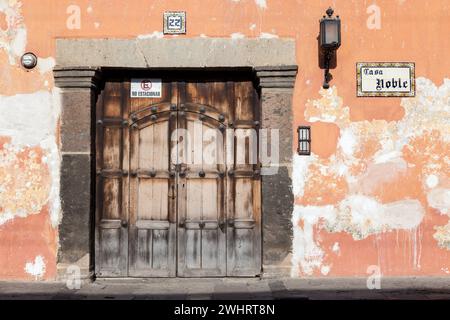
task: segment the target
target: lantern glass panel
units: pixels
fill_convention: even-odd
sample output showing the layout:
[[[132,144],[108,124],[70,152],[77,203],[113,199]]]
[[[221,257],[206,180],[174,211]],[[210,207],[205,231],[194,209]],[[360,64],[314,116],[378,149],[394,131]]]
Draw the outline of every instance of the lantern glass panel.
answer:
[[[335,48],[339,47],[341,41],[340,36],[340,21],[338,20],[330,19],[326,19],[321,23],[323,23],[322,32],[323,32],[322,39],[322,45],[328,47],[335,47]]]

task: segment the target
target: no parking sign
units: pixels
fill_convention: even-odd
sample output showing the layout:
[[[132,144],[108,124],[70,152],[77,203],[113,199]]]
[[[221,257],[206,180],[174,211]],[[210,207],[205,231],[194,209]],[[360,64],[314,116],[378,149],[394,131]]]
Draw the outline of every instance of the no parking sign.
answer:
[[[139,79],[135,78],[131,79],[131,83],[130,90],[131,98],[158,98],[162,97],[162,83],[161,79],[149,79],[141,78]]]

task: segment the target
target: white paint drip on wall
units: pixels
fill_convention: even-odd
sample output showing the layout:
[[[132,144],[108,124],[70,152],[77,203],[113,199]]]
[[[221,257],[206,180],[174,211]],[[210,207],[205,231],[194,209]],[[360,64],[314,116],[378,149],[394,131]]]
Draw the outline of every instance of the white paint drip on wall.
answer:
[[[294,226],[293,270],[291,275],[298,276],[298,267],[303,274],[312,275],[315,269],[321,270],[325,254],[314,234],[314,228],[318,227],[331,232],[347,232],[356,240],[364,239],[373,234],[395,230],[414,230],[420,225],[425,213],[424,209],[418,200],[404,200],[383,204],[373,198],[361,195],[354,195],[348,197],[335,206],[331,205],[321,206],[295,206],[292,222]]]
[[[39,255],[37,257],[36,255],[34,262],[27,262],[25,265],[25,269],[24,267],[25,272],[35,277],[36,281],[37,280],[42,277],[43,277],[46,271],[46,265],[43,257]]]

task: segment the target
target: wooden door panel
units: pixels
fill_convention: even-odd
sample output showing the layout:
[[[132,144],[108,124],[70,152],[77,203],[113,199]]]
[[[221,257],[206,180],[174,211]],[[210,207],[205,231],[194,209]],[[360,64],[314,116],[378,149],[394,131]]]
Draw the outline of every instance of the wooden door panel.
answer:
[[[96,181],[97,203],[96,210],[95,247],[96,274],[101,277],[115,277],[127,275],[128,244],[127,215],[127,197],[128,181],[126,173],[127,165],[124,151],[127,147],[126,138],[126,131],[123,126],[123,115],[126,111],[122,104],[123,83],[119,81],[113,81],[106,83],[104,93],[97,103],[96,118],[97,127],[96,132],[96,166],[97,176]]]
[[[204,111],[198,113],[193,109],[199,106],[190,105],[179,117],[179,129],[186,129],[188,138],[183,143],[184,155],[181,159],[178,199],[178,215],[180,223],[178,230],[178,276],[226,276],[226,237],[223,224],[224,220],[224,203],[223,199],[224,181],[223,176],[219,173],[224,171],[223,165],[216,163],[205,163],[204,151],[211,148],[211,144],[215,143],[214,140],[203,142],[204,134],[210,130],[215,133],[219,123],[211,119],[208,121],[204,118],[206,109],[201,107]],[[200,88],[207,92],[206,84]]]
[[[130,255],[129,276],[175,276],[176,270],[175,256],[176,234],[176,210],[174,201],[176,189],[175,176],[171,176],[172,166],[170,159],[171,142],[170,137],[171,132],[176,125],[176,117],[172,117],[167,105],[159,105],[157,106],[149,106],[150,113],[143,109],[135,115],[135,120],[131,135],[131,145],[132,155],[131,159],[130,226],[130,234],[129,249]]]
[[[261,270],[261,215],[260,204],[261,200],[260,193],[261,186],[259,173],[258,144],[259,115],[258,108],[259,103],[257,94],[253,88],[253,84],[249,81],[236,82],[234,86],[235,126],[234,164],[227,169],[233,171],[233,175],[229,176],[227,184],[227,212],[228,216],[227,231],[227,276],[254,276],[260,274]]]

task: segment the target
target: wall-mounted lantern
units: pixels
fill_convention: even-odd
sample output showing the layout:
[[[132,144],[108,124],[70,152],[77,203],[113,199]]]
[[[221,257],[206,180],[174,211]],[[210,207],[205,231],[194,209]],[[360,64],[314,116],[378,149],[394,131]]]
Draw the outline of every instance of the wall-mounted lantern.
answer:
[[[298,147],[297,151],[299,155],[310,155],[311,153],[311,127],[307,126],[299,126],[297,130],[298,134]]]
[[[333,17],[334,10],[330,7],[326,12],[327,15],[323,17],[320,21],[319,48],[319,64],[322,69],[325,69],[323,89],[328,89],[332,76],[329,70],[336,68],[336,50],[340,47],[341,43],[341,21],[339,16]]]

